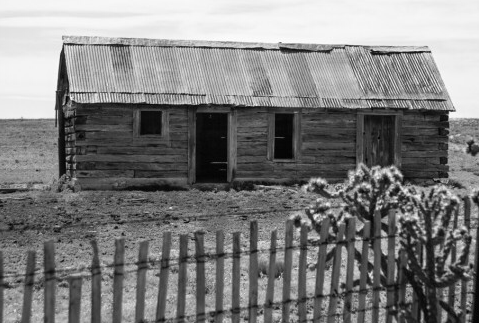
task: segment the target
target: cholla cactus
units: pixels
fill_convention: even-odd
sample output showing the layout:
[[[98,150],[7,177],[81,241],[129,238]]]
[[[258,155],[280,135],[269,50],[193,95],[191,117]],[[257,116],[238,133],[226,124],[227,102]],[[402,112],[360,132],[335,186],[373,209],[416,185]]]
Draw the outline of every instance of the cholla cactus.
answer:
[[[399,221],[401,226],[400,235],[401,248],[406,252],[408,260],[408,266],[405,270],[405,274],[409,282],[418,296],[419,305],[424,315],[424,321],[428,323],[437,323],[437,304],[436,289],[452,285],[459,280],[466,280],[471,278],[472,266],[467,263],[467,255],[469,254],[471,239],[467,228],[453,229],[451,222],[460,205],[460,200],[443,186],[431,188],[430,193],[412,194],[407,195],[407,202]],[[456,262],[452,263],[450,258],[451,252],[460,241],[463,247]],[[449,307],[447,303],[440,301],[439,303],[456,321],[458,318],[453,309]],[[424,252],[425,259],[424,264],[420,259],[418,247]],[[406,314],[411,322],[415,320],[406,310]]]
[[[312,178],[304,188],[308,191],[319,194],[322,198],[317,199],[315,203],[306,208],[305,212],[307,216],[306,224],[320,234],[322,220],[327,217],[331,219],[330,239],[335,239],[338,229],[340,223],[350,217],[354,216],[358,218],[361,222],[370,221],[371,225],[371,232],[374,232],[374,215],[376,211],[380,211],[381,217],[386,217],[390,210],[401,209],[407,192],[402,185],[403,177],[400,171],[394,166],[383,168],[376,166],[370,169],[363,164],[359,164],[356,170],[349,172],[347,185],[335,192],[328,190],[328,185],[327,181],[321,178]],[[338,198],[342,201],[339,212],[333,212],[331,204],[327,199]],[[304,221],[300,214],[294,216],[295,223],[299,227]],[[386,273],[387,269],[386,257],[383,255],[381,265],[383,272]],[[357,261],[361,262],[361,254],[358,249],[355,253]],[[334,252],[334,249],[328,254],[327,259],[331,259]],[[387,232],[387,224],[383,224],[382,230]],[[362,236],[362,228],[356,234]],[[368,266],[372,269],[372,263]],[[385,280],[384,275],[380,279]]]

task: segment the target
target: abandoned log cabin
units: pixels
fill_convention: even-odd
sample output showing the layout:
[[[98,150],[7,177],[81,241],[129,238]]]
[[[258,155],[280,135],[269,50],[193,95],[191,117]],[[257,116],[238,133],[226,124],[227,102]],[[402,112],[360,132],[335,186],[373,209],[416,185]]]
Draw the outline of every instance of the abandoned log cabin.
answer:
[[[431,53],[428,47],[411,47],[190,41],[66,36],[63,40],[59,69],[56,107],[59,126],[59,156],[60,174],[67,174],[77,179],[83,189],[121,189],[146,185],[178,184],[183,185],[204,182],[261,181],[271,182],[308,179],[316,175],[332,180],[345,180],[348,171],[361,162],[370,165],[398,165],[407,179],[421,181],[448,176],[448,113],[454,109]]]

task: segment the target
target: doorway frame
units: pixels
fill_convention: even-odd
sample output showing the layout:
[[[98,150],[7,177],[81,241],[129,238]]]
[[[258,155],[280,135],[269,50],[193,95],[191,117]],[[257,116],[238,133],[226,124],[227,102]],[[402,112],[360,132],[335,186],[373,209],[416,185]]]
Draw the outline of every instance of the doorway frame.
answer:
[[[399,168],[401,167],[402,159],[401,149],[402,121],[403,111],[399,110],[370,110],[366,111],[357,111],[356,140],[356,164],[358,165],[364,162],[364,115],[387,116],[394,116],[393,147],[393,155],[394,165]]]
[[[196,183],[196,123],[197,113],[223,113],[227,114],[227,182],[230,183],[234,180],[236,174],[237,160],[237,109],[226,107],[187,107],[188,123],[188,176],[187,181],[189,185]]]

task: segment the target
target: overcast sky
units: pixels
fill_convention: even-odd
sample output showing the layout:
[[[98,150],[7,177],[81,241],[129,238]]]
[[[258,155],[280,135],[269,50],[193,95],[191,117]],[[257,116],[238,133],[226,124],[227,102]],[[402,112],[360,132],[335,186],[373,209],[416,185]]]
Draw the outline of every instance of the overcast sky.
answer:
[[[430,47],[457,111],[451,117],[479,117],[479,103],[476,95],[479,90],[479,0],[420,0],[416,1],[394,0],[341,0],[327,1],[279,0],[175,1],[87,0],[80,1],[58,0],[23,0],[19,1],[3,1],[0,10],[0,118],[53,118],[55,90],[62,35],[86,35],[120,37],[268,42],[295,42],[333,44],[390,45],[426,45]]]

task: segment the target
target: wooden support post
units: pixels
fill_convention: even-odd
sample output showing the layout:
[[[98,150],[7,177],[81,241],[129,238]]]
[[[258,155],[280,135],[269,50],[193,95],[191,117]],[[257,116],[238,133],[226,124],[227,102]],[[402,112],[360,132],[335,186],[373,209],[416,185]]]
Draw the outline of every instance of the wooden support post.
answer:
[[[347,251],[347,257],[346,280],[346,295],[344,300],[343,319],[343,323],[350,323],[353,306],[352,302],[353,300],[352,296],[354,280],[355,249],[356,222],[356,218],[353,217],[348,220],[347,227],[346,245]]]
[[[387,310],[386,323],[392,323],[394,316],[394,309],[393,307],[396,302],[395,299],[395,289],[394,285],[395,279],[395,270],[396,264],[395,262],[396,256],[395,256],[396,238],[395,236],[397,227],[396,226],[396,210],[391,210],[388,215],[388,244],[387,267]]]
[[[123,292],[124,270],[125,239],[116,239],[115,242],[114,267],[113,290],[113,323],[121,323],[122,319],[122,308]]]
[[[4,252],[0,251],[0,323],[3,323],[4,311],[4,268],[3,253]]]
[[[82,280],[82,276],[72,276],[69,280],[69,304],[68,323],[80,323],[81,315],[81,298]]]
[[[31,321],[32,307],[32,301],[34,280],[36,259],[36,251],[29,251],[27,257],[27,264],[25,276],[25,282],[23,304],[23,308],[22,312],[21,323],[28,323]]]
[[[157,305],[156,314],[156,318],[155,322],[161,323],[165,321],[166,302],[167,298],[168,284],[169,273],[170,269],[169,266],[169,262],[171,246],[171,232],[163,232],[163,241],[161,259],[161,266],[159,276],[159,284]]]
[[[333,262],[332,272],[331,277],[331,283],[329,303],[327,322],[332,323],[336,322],[336,315],[337,303],[339,288],[339,282],[341,267],[341,257],[344,240],[345,229],[346,227],[345,223],[342,223],[339,228],[336,240],[335,251]]]
[[[53,241],[48,241],[44,243],[44,267],[45,277],[44,300],[44,323],[55,323],[55,300],[56,286],[55,263],[55,249]]]
[[[284,264],[283,283],[282,316],[282,322],[289,323],[291,301],[290,297],[291,289],[292,267],[292,256],[294,228],[294,224],[292,220],[288,220],[286,223],[285,239]]]
[[[187,274],[188,247],[188,235],[183,233],[180,237],[179,265],[178,280],[178,286],[177,309],[177,322],[184,322],[185,320],[186,299],[187,279],[188,279]]]
[[[300,234],[300,253],[299,257],[298,280],[298,316],[299,322],[307,322],[307,306],[306,302],[307,294],[307,288],[306,284],[307,274],[307,258],[308,236],[308,227],[304,224],[302,224]]]
[[[205,261],[204,238],[204,232],[197,231],[199,232],[195,232],[195,238],[196,260],[196,322],[205,322],[205,307],[206,309],[205,300],[206,291],[205,272]]]
[[[363,229],[363,238],[361,255],[360,274],[360,281],[358,301],[358,314],[357,323],[364,323],[365,321],[366,295],[367,297],[367,284],[369,257],[369,250],[371,225],[370,221],[365,221]]]
[[[233,257],[232,280],[232,312],[231,317],[232,323],[240,323],[240,281],[241,283],[240,266],[241,248],[240,239],[241,233],[236,231],[233,235]]]
[[[248,321],[251,323],[256,323],[257,319],[258,311],[258,252],[257,248],[258,240],[258,225],[257,221],[251,221],[250,226],[250,250],[249,287],[249,308]]]
[[[462,281],[461,284],[461,297],[460,301],[462,313],[460,320],[462,323],[466,323],[467,319],[467,310],[466,312],[467,304],[467,288],[468,282],[466,281]],[[464,196],[464,223],[468,230],[470,229],[471,209],[471,201],[470,197],[466,196],[465,198]],[[469,255],[466,255],[466,258],[465,263],[468,263],[469,259]]]
[[[215,309],[216,313],[215,314],[215,323],[223,323],[223,307],[224,285],[224,262],[225,258],[224,249],[224,234],[222,230],[216,231],[216,252],[217,256],[216,267],[216,288]]]
[[[146,277],[148,266],[148,257],[149,241],[142,241],[140,244],[138,260],[137,267],[138,265],[137,278],[136,300],[135,317],[135,322],[140,323],[144,321],[145,294],[146,292]]]
[[[268,271],[268,278],[266,295],[264,309],[264,323],[272,323],[272,309],[274,298],[274,290],[275,272],[276,260],[277,238],[277,230],[271,231],[270,253]]]
[[[373,253],[374,251],[373,288],[372,311],[372,318],[371,322],[379,322],[379,311],[380,293],[381,281],[380,283],[381,261],[382,252],[381,249],[381,215],[379,211],[375,211],[374,218]]]
[[[99,258],[99,252],[97,242],[96,240],[92,240],[91,243],[93,251],[93,256],[91,270],[91,275],[92,279],[91,284],[91,323],[101,323],[101,279],[102,281],[101,272],[101,268]]]
[[[322,302],[324,297],[323,293],[324,281],[324,275],[326,262],[327,248],[327,244],[329,236],[330,220],[331,219],[327,218],[322,221],[321,225],[319,245],[318,253],[318,257],[316,269],[315,294],[314,304],[313,323],[319,323],[321,318]]]

